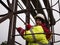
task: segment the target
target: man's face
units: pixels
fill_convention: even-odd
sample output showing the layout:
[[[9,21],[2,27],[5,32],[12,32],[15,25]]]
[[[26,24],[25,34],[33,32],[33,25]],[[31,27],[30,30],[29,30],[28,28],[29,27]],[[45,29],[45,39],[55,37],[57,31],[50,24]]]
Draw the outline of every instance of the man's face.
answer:
[[[40,25],[42,22],[41,23],[40,19],[36,19],[36,21],[35,19],[36,25]]]

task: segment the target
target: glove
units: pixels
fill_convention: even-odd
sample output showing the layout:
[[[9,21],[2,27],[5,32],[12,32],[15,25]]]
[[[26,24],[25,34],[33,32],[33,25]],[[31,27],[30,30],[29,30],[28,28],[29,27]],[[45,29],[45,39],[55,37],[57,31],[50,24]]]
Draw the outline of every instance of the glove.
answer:
[[[19,34],[24,35],[25,30],[23,28],[19,27],[18,26],[17,30]]]
[[[27,25],[26,26],[27,30],[31,29],[32,26],[29,24]]]

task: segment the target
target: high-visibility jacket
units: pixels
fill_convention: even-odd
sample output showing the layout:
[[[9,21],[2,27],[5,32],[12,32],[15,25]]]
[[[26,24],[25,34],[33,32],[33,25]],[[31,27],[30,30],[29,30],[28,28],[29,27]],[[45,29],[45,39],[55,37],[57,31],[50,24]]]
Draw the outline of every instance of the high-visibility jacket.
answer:
[[[46,37],[49,41],[51,39],[51,35],[52,36],[50,31],[49,28],[47,28],[45,23],[43,23],[39,25],[42,26],[43,29],[46,34]],[[27,26],[28,31],[31,27],[32,27],[29,23]],[[49,34],[48,35],[48,33],[49,33]]]
[[[48,44],[48,41],[45,34],[34,34],[35,38],[37,42],[41,42],[43,44]],[[37,43],[32,43],[30,42],[34,42],[33,36],[31,32],[30,30],[29,30],[24,33],[26,34],[30,34],[32,35],[24,35],[24,38],[30,43],[28,44],[36,45],[40,45]],[[32,32],[35,33],[44,33],[44,31],[42,27],[43,26],[35,26],[32,28]]]

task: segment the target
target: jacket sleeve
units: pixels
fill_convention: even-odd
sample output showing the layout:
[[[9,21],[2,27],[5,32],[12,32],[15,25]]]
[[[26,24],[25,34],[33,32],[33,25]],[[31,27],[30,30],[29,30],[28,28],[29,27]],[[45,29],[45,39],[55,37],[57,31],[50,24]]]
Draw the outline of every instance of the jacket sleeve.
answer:
[[[47,28],[45,24],[41,26],[43,27],[45,34],[46,32],[46,38],[49,40],[51,37],[51,33],[49,29],[50,28]]]

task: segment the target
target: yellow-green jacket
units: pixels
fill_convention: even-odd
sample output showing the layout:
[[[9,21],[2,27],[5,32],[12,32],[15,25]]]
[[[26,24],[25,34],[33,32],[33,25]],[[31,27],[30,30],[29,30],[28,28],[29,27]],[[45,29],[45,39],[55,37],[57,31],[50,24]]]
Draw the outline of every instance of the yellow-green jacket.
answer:
[[[46,39],[46,35],[44,34],[34,34],[35,38],[37,41],[37,42],[41,42],[43,44],[48,44],[48,40]],[[26,34],[30,34],[32,35],[24,35],[24,38],[29,42],[28,45],[40,45],[37,43],[30,43],[35,41],[34,40],[31,32],[30,30],[29,30],[24,33]],[[44,31],[42,27],[43,26],[35,26],[31,29],[33,33],[44,33]]]

